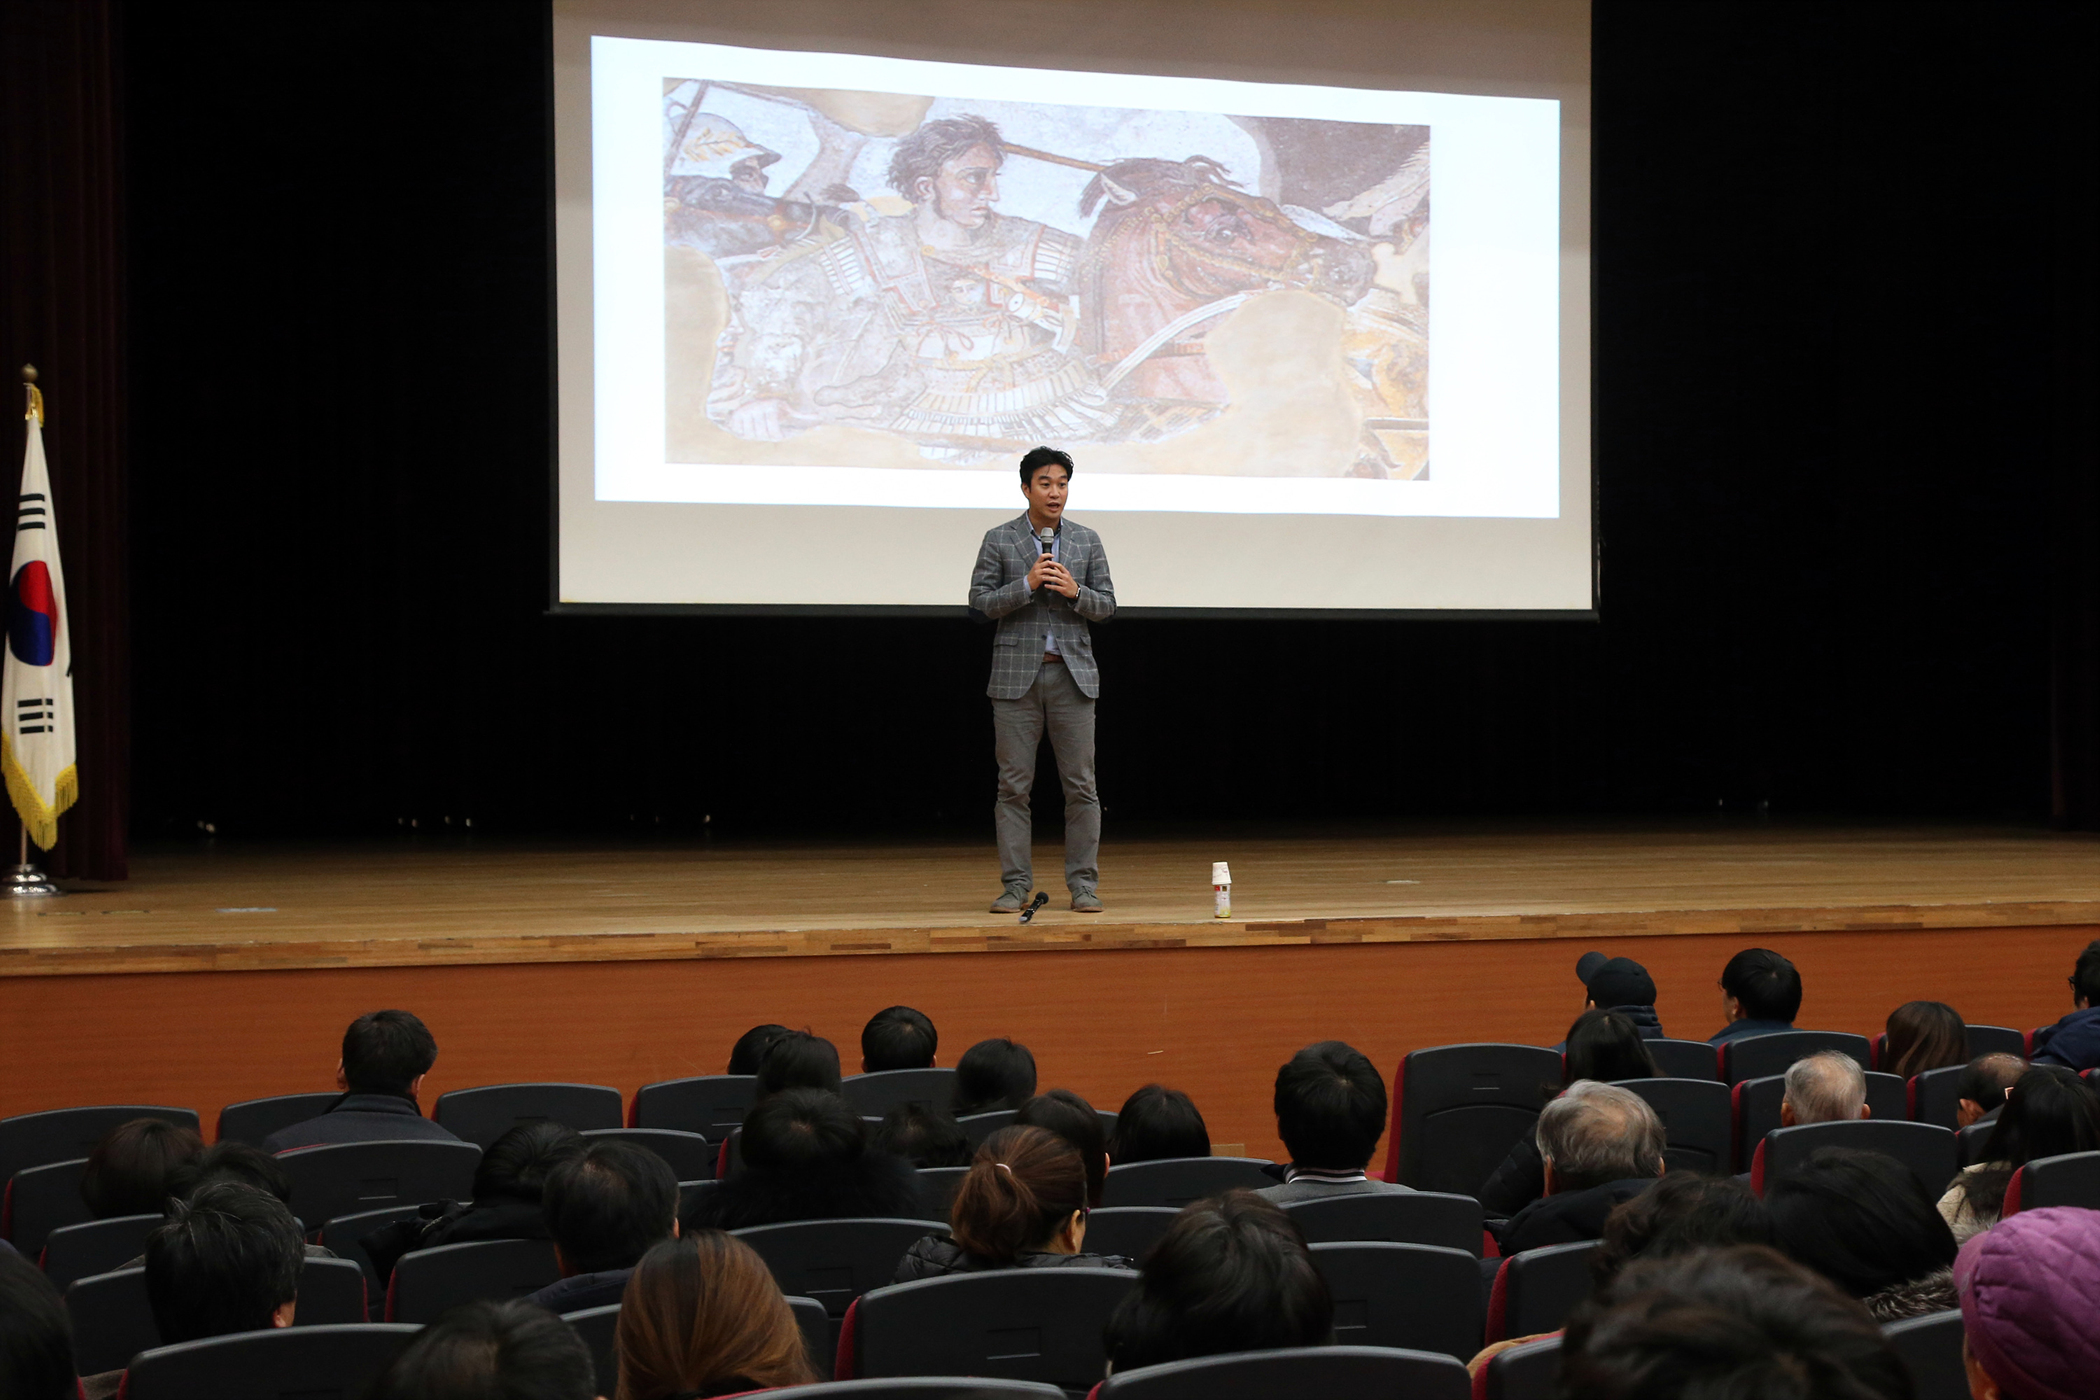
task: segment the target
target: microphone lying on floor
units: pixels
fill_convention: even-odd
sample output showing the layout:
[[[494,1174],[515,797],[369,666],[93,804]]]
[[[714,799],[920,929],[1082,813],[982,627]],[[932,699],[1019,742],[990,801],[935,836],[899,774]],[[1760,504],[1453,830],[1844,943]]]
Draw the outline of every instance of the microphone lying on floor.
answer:
[[[1049,897],[1046,891],[1037,891],[1031,903],[1022,910],[1018,922],[1025,924],[1032,922],[1035,912],[1047,904]]]

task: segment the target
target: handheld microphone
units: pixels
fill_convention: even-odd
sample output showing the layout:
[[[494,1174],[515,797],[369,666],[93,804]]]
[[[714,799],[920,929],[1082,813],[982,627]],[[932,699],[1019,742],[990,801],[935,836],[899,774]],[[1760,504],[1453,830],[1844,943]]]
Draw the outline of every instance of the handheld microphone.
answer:
[[[1031,922],[1037,910],[1043,907],[1048,903],[1049,897],[1046,891],[1038,891],[1029,905],[1024,908],[1019,917],[1019,923],[1026,924]]]
[[[1042,527],[1037,533],[1041,553],[1045,555],[1052,553],[1056,543],[1056,530],[1052,527]]]

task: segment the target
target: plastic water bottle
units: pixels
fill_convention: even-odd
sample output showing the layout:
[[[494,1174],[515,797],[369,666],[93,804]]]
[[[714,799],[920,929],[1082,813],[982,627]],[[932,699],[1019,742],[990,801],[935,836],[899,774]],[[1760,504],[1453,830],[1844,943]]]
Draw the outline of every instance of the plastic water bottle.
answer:
[[[1227,862],[1213,862],[1212,877],[1214,896],[1215,918],[1225,919],[1231,917],[1231,902],[1230,893],[1231,879]]]

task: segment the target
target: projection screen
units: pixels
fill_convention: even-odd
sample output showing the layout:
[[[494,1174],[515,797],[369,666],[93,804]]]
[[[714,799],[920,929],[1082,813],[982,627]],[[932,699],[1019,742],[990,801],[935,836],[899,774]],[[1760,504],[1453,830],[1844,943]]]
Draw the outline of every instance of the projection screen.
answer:
[[[555,609],[961,610],[979,540],[1023,509],[1016,464],[1038,442],[1074,455],[1069,515],[1101,532],[1127,613],[1584,612],[1595,607],[1590,446],[1588,3],[1056,3],[779,3],[750,8],[659,0],[558,0],[553,9],[556,318]]]

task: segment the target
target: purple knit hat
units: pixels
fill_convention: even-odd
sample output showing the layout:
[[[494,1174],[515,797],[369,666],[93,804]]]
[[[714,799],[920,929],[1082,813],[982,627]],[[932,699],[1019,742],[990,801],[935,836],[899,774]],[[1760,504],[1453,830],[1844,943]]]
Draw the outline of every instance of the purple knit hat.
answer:
[[[1969,1349],[2009,1400],[2087,1400],[2100,1374],[2100,1218],[2100,1211],[2065,1206],[2019,1212],[1962,1245],[1953,1270]]]

